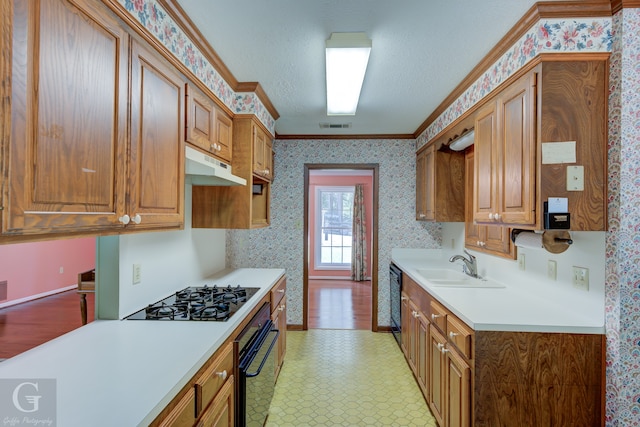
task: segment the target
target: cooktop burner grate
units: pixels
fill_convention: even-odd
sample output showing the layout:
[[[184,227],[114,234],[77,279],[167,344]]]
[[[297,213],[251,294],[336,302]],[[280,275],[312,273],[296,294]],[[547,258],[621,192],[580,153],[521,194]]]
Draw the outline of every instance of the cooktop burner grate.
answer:
[[[204,321],[226,321],[252,296],[257,292],[260,288],[246,288],[238,286],[234,287],[230,286],[222,287],[205,285],[201,287],[190,287],[186,288],[131,315],[126,317],[127,320],[181,320]]]

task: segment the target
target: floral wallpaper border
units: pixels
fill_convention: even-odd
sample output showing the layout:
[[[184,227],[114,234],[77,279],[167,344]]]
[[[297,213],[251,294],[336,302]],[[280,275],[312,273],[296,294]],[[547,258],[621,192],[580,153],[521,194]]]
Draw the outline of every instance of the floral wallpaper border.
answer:
[[[255,93],[251,92],[234,92],[229,85],[206,59],[193,43],[176,23],[155,0],[117,0],[128,13],[137,20],[177,58],[200,80],[228,107],[236,114],[255,114],[271,133],[275,135],[275,121]]]
[[[518,70],[540,53],[553,52],[607,52],[611,50],[612,41],[611,26],[611,18],[586,18],[582,19],[551,19],[541,20],[524,35],[497,61],[458,98],[417,138],[416,148],[420,148],[444,129]]]

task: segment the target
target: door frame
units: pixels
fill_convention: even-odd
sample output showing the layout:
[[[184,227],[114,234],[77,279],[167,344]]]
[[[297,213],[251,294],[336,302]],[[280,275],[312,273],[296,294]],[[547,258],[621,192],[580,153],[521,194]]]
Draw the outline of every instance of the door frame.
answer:
[[[303,225],[304,229],[303,244],[303,321],[302,330],[308,330],[308,305],[309,291],[308,287],[309,273],[309,191],[309,174],[310,170],[332,169],[371,170],[373,174],[372,205],[373,205],[372,220],[372,241],[371,268],[371,284],[372,288],[371,293],[371,329],[374,333],[378,331],[378,216],[379,194],[379,164],[375,163],[360,163],[350,164],[346,163],[334,164],[312,164],[304,163],[304,214]]]

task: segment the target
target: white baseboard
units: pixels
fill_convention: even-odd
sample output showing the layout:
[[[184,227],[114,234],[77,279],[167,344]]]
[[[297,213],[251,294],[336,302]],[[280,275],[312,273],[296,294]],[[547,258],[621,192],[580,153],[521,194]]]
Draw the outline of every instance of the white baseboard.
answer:
[[[53,290],[34,295],[29,296],[5,302],[0,304],[0,308],[3,308],[11,306],[30,301],[52,295],[70,290],[78,288],[76,284],[65,287]]]

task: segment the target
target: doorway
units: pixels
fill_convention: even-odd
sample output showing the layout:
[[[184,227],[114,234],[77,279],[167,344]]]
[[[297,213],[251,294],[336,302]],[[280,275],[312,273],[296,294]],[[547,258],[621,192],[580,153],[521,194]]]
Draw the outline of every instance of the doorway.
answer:
[[[378,164],[304,164],[304,257],[303,280],[303,329],[316,328],[377,330],[378,257],[377,253],[378,231]],[[366,234],[366,273],[363,281],[351,281],[352,210],[355,184],[362,184],[364,195]]]

